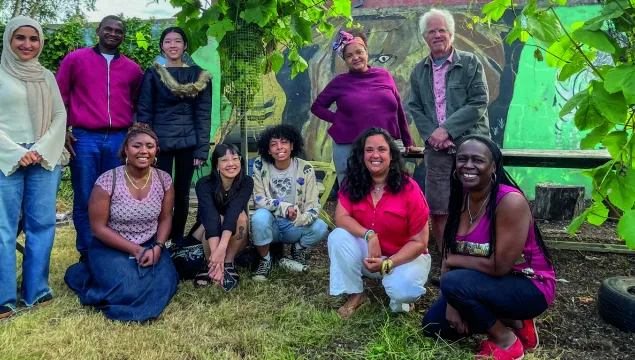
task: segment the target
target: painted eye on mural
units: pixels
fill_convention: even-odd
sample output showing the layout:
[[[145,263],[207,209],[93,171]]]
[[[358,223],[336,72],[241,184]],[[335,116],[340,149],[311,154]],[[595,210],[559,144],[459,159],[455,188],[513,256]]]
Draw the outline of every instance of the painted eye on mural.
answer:
[[[377,56],[376,60],[381,63],[384,64],[386,63],[395,57],[393,54],[379,54],[381,55]]]

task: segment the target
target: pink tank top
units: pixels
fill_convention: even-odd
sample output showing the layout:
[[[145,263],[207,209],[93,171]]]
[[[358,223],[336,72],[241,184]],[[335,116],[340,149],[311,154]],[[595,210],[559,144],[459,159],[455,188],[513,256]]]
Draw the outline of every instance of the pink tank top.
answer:
[[[525,274],[538,288],[544,295],[549,306],[555,297],[555,272],[553,267],[547,260],[541,250],[536,241],[536,236],[533,225],[534,220],[532,217],[532,223],[529,229],[523,250],[521,255],[512,268],[513,271]],[[489,253],[489,243],[491,222],[487,216],[483,216],[477,226],[469,234],[462,236],[457,236],[457,242],[456,247],[457,253],[464,255],[479,256],[487,257]],[[497,205],[504,196],[511,192],[515,192],[520,193],[520,191],[512,187],[501,184],[497,196]]]

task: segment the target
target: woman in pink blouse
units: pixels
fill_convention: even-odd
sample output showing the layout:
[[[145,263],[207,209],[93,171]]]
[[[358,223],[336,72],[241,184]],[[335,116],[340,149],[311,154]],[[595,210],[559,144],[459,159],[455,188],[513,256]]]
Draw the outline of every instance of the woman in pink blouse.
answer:
[[[328,247],[330,262],[330,295],[349,294],[348,301],[337,311],[340,317],[345,318],[351,315],[369,299],[364,293],[362,276],[381,279],[387,294],[390,298],[390,307],[393,312],[409,312],[413,304],[426,290],[424,286],[430,269],[431,260],[427,250],[429,231],[427,223],[429,214],[427,202],[418,185],[407,174],[399,149],[387,130],[375,127],[365,131],[353,144],[336,211],[336,228],[328,237]]]
[[[79,297],[82,305],[93,305],[111,319],[125,321],[143,321],[158,317],[175,293],[179,279],[165,244],[171,228],[174,193],[170,176],[165,172],[155,169],[158,140],[148,125],[138,123],[129,130],[119,154],[125,164],[105,173],[99,177],[92,192],[89,204],[90,225],[94,240],[88,253],[88,261],[74,264],[66,271],[65,282]]]

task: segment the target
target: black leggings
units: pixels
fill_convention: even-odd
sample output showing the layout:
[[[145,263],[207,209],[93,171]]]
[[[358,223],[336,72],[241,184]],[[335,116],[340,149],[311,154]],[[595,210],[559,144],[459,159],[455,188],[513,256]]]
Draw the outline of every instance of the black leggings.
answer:
[[[175,241],[179,239],[183,236],[189,211],[189,201],[191,184],[194,172],[193,157],[193,148],[162,152],[157,156],[158,160],[158,168],[172,175],[173,167],[174,162],[173,186],[175,190],[173,218],[171,232],[169,238]]]

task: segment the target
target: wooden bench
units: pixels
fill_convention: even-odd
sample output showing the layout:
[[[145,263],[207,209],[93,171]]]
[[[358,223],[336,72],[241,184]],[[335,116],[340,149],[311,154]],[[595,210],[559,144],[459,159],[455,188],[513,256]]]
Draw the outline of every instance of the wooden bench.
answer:
[[[524,149],[501,149],[503,156],[503,162],[505,166],[512,167],[541,167],[554,168],[583,169],[594,168],[604,164],[612,159],[607,150],[546,150]],[[403,157],[407,159],[424,159],[424,152],[419,153],[411,153]]]

